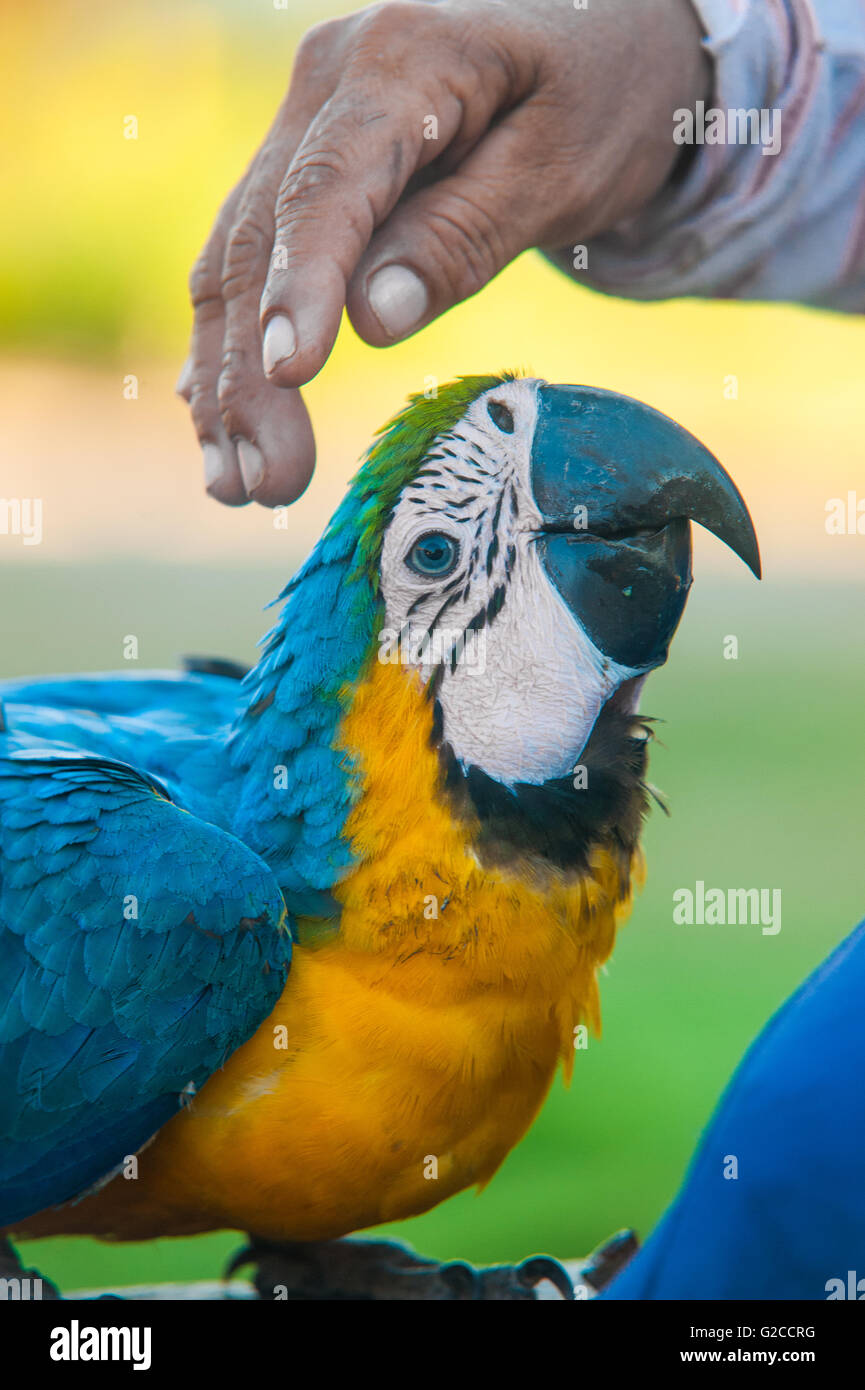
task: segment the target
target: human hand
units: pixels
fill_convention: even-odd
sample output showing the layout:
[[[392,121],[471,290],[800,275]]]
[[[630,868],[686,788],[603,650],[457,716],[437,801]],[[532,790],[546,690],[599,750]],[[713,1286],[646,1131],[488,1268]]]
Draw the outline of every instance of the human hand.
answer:
[[[382,347],[408,336],[481,288],[521,251],[583,243],[644,206],[663,188],[680,150],[673,142],[673,111],[704,95],[707,77],[699,24],[688,0],[592,0],[584,11],[569,0],[393,0],[311,29],[299,47],[288,92],[251,167],[225,203],[190,279],[195,313],[190,356],[177,389],[188,402],[204,453],[207,490],[229,506],[255,499],[269,507],[295,500],[312,476],[316,446],[298,389],[318,372],[332,349],[344,307],[363,340]]]

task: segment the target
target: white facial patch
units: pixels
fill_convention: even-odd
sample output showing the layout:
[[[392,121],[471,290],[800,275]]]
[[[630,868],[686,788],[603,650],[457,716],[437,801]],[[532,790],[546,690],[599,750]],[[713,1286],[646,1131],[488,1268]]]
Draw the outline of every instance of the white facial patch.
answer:
[[[577,764],[603,704],[636,671],[612,661],[595,646],[546,573],[536,547],[542,521],[531,491],[530,464],[540,380],[522,379],[493,388],[475,400],[452,432],[437,439],[412,483],[404,488],[385,535],[382,554],[382,584],[386,627],[380,659],[399,659],[419,669],[425,681],[439,671],[438,697],[443,717],[443,736],[464,768],[473,764],[503,784],[539,783],[569,775]],[[432,563],[453,558],[452,568],[437,576]]]

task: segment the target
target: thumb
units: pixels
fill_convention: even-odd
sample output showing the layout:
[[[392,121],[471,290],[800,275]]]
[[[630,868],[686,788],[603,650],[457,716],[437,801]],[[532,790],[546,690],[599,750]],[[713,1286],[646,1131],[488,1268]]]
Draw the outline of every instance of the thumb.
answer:
[[[544,228],[549,225],[549,192],[542,197],[537,155],[526,128],[514,121],[496,127],[454,173],[424,187],[399,204],[373,237],[348,286],[345,304],[356,331],[369,343],[382,347],[412,334],[456,304],[479,291],[522,251],[543,241]]]

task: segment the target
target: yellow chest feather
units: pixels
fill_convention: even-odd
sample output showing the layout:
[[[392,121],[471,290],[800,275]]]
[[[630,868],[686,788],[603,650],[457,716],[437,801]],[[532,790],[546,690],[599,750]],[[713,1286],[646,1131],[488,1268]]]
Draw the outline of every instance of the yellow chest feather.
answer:
[[[129,1237],[231,1226],[276,1239],[327,1238],[426,1209],[460,1189],[487,1181],[536,1115],[561,1058],[570,1071],[577,1024],[598,1025],[597,968],[608,956],[628,898],[612,855],[595,850],[588,874],[566,880],[528,861],[493,870],[482,868],[471,847],[471,828],[455,818],[440,792],[441,770],[430,740],[431,710],[422,692],[401,668],[378,665],[354,696],[341,739],[362,772],[363,790],[346,826],[359,862],[336,892],[343,908],[339,932],[318,939],[302,930],[286,989],[276,1009],[249,1041],[140,1155],[138,1182],[117,1181],[73,1209],[72,1229],[102,1230]]]

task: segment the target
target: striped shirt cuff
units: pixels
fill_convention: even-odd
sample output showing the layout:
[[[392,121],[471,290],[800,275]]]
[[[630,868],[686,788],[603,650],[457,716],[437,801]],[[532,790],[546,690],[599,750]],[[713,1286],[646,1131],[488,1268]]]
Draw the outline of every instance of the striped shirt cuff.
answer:
[[[575,277],[595,288],[626,297],[652,299],[686,295],[802,302],[851,311],[865,311],[865,3],[861,0],[692,0],[705,30],[704,46],[714,68],[713,96],[693,134],[709,133],[709,122],[729,138],[732,112],[764,111],[762,130],[753,125],[755,143],[697,143],[688,173],[639,214],[592,241],[588,247],[587,268]],[[556,265],[570,269],[570,253],[553,256]],[[720,126],[711,111],[723,112]]]

